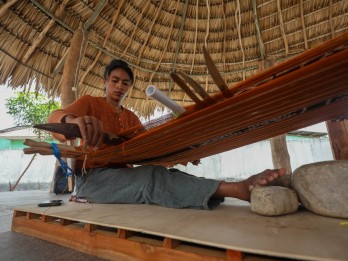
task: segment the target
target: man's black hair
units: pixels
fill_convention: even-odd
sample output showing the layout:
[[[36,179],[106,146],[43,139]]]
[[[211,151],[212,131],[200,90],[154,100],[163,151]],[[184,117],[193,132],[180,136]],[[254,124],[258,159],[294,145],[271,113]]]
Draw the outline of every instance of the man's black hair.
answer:
[[[133,83],[134,79],[133,73],[126,62],[122,60],[115,60],[117,59],[113,60],[106,66],[104,73],[104,79],[106,80],[110,75],[111,71],[112,71],[115,69],[120,68],[124,70],[129,76],[132,83]]]

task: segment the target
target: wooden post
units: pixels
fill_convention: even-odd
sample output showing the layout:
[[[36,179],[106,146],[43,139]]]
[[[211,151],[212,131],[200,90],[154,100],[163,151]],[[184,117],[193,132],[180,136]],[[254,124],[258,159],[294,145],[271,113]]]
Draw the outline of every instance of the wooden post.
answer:
[[[290,160],[290,156],[288,152],[286,141],[286,134],[284,134],[270,139],[271,148],[272,154],[272,159],[274,167],[275,168],[284,168],[286,169],[286,173],[288,174],[292,172]]]
[[[327,128],[334,159],[337,160],[348,160],[348,120],[344,120],[342,121],[336,121],[338,122],[331,121],[327,121],[326,124]]]
[[[291,166],[290,157],[287,147],[286,140],[286,134],[284,134],[279,136],[271,138],[270,141],[272,157],[274,168],[285,168],[286,170],[286,174],[288,174],[292,172]],[[264,70],[276,65],[275,61],[273,60],[264,60]]]
[[[65,62],[62,76],[60,89],[61,91],[61,107],[63,108],[75,101],[78,96],[78,86],[77,86],[81,60],[82,60],[85,51],[87,40],[87,33],[81,29],[77,29],[72,37],[70,46],[67,55]],[[73,183],[71,175],[69,177],[69,191],[73,190],[72,183]],[[50,192],[53,192],[53,187],[55,176],[54,172],[53,179],[51,185]],[[58,165],[56,163],[56,168]]]
[[[61,84],[60,89],[61,87],[61,106],[64,107],[72,103],[78,96],[78,92],[77,87],[80,63],[83,57],[86,45],[87,39],[86,33],[81,29],[75,30],[75,32],[71,41],[70,47],[67,56],[63,71]]]

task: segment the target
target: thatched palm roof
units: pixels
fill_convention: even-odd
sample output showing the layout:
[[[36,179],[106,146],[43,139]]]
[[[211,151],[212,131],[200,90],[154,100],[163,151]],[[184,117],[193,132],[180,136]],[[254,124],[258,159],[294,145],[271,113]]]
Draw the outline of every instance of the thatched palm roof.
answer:
[[[181,71],[190,75],[204,87],[210,95],[219,91],[207,71],[202,49],[206,46],[229,87],[263,70],[271,65],[312,48],[348,30],[348,0],[177,0],[169,1],[153,0],[149,1],[125,0],[54,0],[9,0],[0,2],[0,84],[8,82],[14,88],[35,83],[37,87],[45,89],[50,96],[59,96],[62,72],[73,34],[79,28],[85,30],[83,36],[87,41],[86,48],[80,61],[80,73],[76,83],[77,96],[85,94],[103,95],[103,68],[113,57],[127,60],[135,72],[135,83],[126,100],[126,105],[136,111],[139,115],[148,116],[153,112],[156,102],[150,101],[146,98],[144,91],[149,84],[154,84],[176,101],[183,105],[192,104],[191,99],[171,80],[170,71]]]

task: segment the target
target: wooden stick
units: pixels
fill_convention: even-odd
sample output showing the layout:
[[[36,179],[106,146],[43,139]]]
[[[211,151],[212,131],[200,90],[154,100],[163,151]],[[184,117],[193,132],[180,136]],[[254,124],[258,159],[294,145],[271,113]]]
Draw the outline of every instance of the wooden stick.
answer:
[[[29,139],[26,139],[24,143],[22,144],[32,147],[48,148],[52,148],[52,145],[50,143],[44,142],[40,142]],[[77,151],[75,147],[67,145],[61,144],[57,144],[57,146],[59,150],[74,151],[74,152]]]
[[[178,72],[178,74],[184,78],[194,89],[204,100],[204,101],[210,105],[216,102],[214,102],[214,101],[209,95],[202,87],[199,83],[194,80],[189,76],[186,74],[182,72]]]
[[[208,70],[212,78],[222,93],[228,90],[228,86],[227,85],[223,79],[217,68],[214,63],[208,51],[204,45],[203,47],[203,51],[204,55],[207,65]]]
[[[174,72],[173,71],[170,75],[174,82],[191,98],[198,106],[202,106],[203,101],[200,100],[190,89],[188,85]]]
[[[39,153],[41,155],[53,155],[53,153],[52,149],[48,148],[41,148],[35,147],[33,148],[24,148],[23,150],[25,155],[26,154],[32,154]]]

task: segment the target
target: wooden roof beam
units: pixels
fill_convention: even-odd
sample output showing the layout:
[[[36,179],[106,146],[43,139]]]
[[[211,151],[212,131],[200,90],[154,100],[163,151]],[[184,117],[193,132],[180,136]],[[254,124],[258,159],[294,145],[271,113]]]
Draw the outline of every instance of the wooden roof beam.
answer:
[[[117,11],[114,15],[108,31],[104,39],[103,44],[104,48],[108,40],[113,29],[113,27],[118,17],[123,5],[125,1],[124,0],[120,3],[119,8]],[[105,0],[102,2],[100,2],[94,13],[91,16],[84,26],[84,30],[87,30],[89,27],[93,22],[102,9],[108,1],[109,0]],[[86,70],[79,81],[79,86],[82,85],[85,78],[95,65],[97,62],[102,52],[103,51],[99,49],[99,50],[93,61],[90,65]]]
[[[74,29],[65,23],[61,20],[56,17],[55,15],[50,12],[43,6],[37,1],[35,0],[30,0],[34,5],[44,13],[50,17],[64,28],[73,34],[74,33]]]
[[[85,24],[83,28],[85,32],[86,32],[94,21],[96,17],[100,14],[101,11],[108,1],[109,0],[105,0],[101,2],[100,2],[97,7],[96,9]],[[62,69],[65,62],[66,57],[68,50],[68,48],[61,59],[55,67],[55,68],[52,73],[52,76],[54,76],[61,72]]]
[[[23,63],[26,63],[35,50],[36,48],[41,42],[44,38],[49,29],[54,25],[55,21],[56,20],[52,18],[46,25],[40,33],[34,40],[31,45],[26,52],[23,57],[22,60]],[[66,3],[67,5],[68,0],[64,0],[59,6],[58,10],[55,12],[54,17],[60,17],[63,13],[65,9]]]
[[[99,2],[96,8],[85,24],[83,28],[84,31],[87,31],[89,28],[91,26],[106,4],[107,4],[108,0],[104,0]]]

